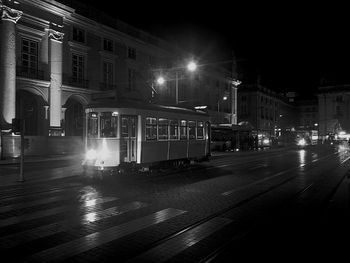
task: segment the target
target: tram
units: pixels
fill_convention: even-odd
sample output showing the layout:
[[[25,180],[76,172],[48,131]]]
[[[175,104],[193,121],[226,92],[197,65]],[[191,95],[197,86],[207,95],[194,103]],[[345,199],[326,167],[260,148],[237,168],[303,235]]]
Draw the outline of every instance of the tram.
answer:
[[[85,146],[86,156],[83,162],[84,170],[118,170],[118,168],[132,165],[147,170],[154,165],[164,162],[177,162],[182,161],[187,162],[193,160],[206,160],[210,155],[210,124],[208,114],[202,111],[184,108],[151,104],[144,104],[137,102],[121,102],[102,102],[90,105],[85,108],[84,142]]]

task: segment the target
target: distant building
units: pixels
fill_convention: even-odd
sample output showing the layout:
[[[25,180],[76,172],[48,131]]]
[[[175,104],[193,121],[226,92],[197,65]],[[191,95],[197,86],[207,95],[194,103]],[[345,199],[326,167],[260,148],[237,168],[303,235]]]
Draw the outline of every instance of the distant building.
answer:
[[[318,99],[319,131],[319,135],[324,139],[331,134],[335,135],[342,131],[348,134],[350,133],[350,85],[330,85],[326,85],[319,87],[318,92]]]
[[[297,124],[297,108],[287,100],[288,99],[263,86],[258,83],[254,84],[245,84],[243,82],[238,91],[238,98],[237,102],[238,106],[238,123],[249,123],[257,134],[264,136],[271,137],[275,136],[277,137],[282,133],[287,130],[295,129]]]
[[[310,98],[304,99],[297,98],[295,102],[296,105],[298,110],[298,116],[299,121],[298,126],[299,129],[303,129],[312,130],[310,129],[318,130],[318,125],[319,120],[318,113],[318,98],[315,96],[314,98]]]

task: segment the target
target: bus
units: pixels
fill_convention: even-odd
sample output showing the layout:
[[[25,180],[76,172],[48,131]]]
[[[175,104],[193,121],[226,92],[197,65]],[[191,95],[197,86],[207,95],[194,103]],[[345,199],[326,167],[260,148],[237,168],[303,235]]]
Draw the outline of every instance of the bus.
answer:
[[[249,149],[249,141],[252,137],[252,130],[250,127],[238,125],[226,124],[211,124],[211,151],[236,151]]]

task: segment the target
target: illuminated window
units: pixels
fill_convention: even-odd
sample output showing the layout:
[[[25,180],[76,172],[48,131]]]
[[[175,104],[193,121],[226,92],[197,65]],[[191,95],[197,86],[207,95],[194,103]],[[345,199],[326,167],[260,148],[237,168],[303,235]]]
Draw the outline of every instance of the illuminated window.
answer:
[[[189,139],[194,140],[192,139],[196,139],[196,122],[194,121],[188,121],[188,129]]]
[[[170,139],[174,139],[175,140],[179,138],[178,133],[179,124],[178,126],[178,120],[170,120]]]
[[[88,132],[87,130],[88,137],[97,137],[98,135],[98,116],[96,112],[90,112],[88,116],[88,122],[87,120],[88,126]]]
[[[84,64],[85,64],[84,60],[84,56],[76,54],[72,54],[72,77],[74,82],[78,82],[79,83],[83,81],[84,79]]]
[[[168,119],[159,118],[158,123],[158,139],[161,140],[167,140],[168,138]]]
[[[156,118],[148,117],[146,119],[146,140],[156,140],[157,138],[157,122]]]
[[[108,87],[109,86],[113,84],[113,64],[110,62],[104,61],[103,64],[103,84]]]
[[[100,118],[100,137],[103,138],[110,138],[117,137],[117,116],[112,116],[112,112],[102,112]]]
[[[197,124],[197,139],[204,139],[204,125],[202,121],[198,121]]]
[[[38,68],[38,42],[23,38],[22,41],[21,60],[23,70],[25,69],[29,71],[33,71],[30,73],[36,73],[36,72]]]
[[[183,140],[187,140],[187,121],[185,120],[181,120],[180,125],[180,139]]]

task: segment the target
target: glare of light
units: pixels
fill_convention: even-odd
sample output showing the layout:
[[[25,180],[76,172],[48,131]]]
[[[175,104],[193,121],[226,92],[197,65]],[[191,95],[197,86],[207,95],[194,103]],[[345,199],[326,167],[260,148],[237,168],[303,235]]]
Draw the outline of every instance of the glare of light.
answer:
[[[192,72],[196,70],[197,68],[197,64],[194,62],[192,61],[188,63],[187,68],[188,70]]]
[[[91,200],[86,200],[85,203],[85,207],[94,206],[96,205],[96,199],[89,199]]]
[[[102,148],[100,152],[101,159],[104,159],[108,158],[109,154],[109,151],[107,146],[107,142],[105,138],[104,138],[102,142]]]
[[[306,153],[304,149],[302,150],[300,150],[299,153],[299,157],[300,165],[304,165],[305,163],[305,155]]]
[[[227,100],[227,96],[225,96],[224,95],[223,100]]]
[[[88,160],[92,160],[96,158],[97,156],[97,152],[95,150],[91,149],[87,151],[86,155],[86,159]]]
[[[263,144],[269,144],[269,139],[265,138],[264,140],[263,138]]]
[[[207,107],[207,105],[203,106],[196,106],[193,108],[198,109],[206,109]]]
[[[97,218],[96,215],[98,215],[94,212],[90,213],[89,213],[84,216],[84,221],[91,222],[95,222]]]
[[[345,135],[346,134],[345,131],[341,131],[337,134],[341,135]]]
[[[303,138],[299,140],[298,143],[299,146],[305,146],[306,144],[306,142],[304,138]]]
[[[234,86],[237,86],[241,84],[242,82],[239,80],[233,80],[232,83]]]
[[[318,126],[318,123],[315,123],[314,126]]]
[[[157,78],[157,82],[159,85],[163,85],[165,83],[165,79],[161,76]]]
[[[117,112],[112,112],[112,116],[118,116],[119,113]]]
[[[340,144],[338,147],[338,152],[346,152],[347,151],[347,147],[344,146],[346,145]]]

